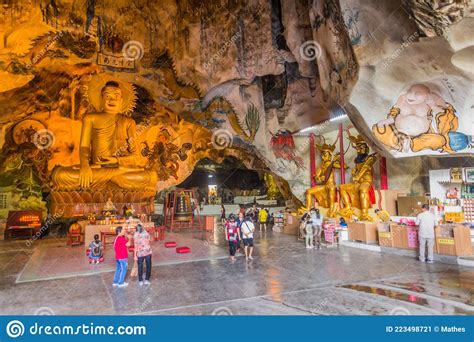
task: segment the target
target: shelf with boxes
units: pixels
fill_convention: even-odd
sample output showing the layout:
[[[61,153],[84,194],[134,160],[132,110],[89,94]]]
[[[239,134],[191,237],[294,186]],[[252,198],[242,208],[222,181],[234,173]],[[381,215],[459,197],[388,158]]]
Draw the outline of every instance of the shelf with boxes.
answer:
[[[473,223],[474,223],[474,198],[467,198],[463,200],[463,206],[464,218],[464,222]]]

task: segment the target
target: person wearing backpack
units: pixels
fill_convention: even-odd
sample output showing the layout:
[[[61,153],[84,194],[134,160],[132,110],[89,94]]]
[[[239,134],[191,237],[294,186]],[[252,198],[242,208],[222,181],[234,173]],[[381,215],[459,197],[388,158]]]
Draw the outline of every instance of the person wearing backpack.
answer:
[[[229,245],[230,260],[235,262],[235,256],[237,249],[238,245],[238,241],[240,237],[240,235],[237,223],[235,219],[235,215],[231,214],[230,216],[229,214],[229,219],[226,223],[225,225],[226,239],[228,241]]]
[[[245,217],[240,227],[241,234],[244,245],[244,249],[247,262],[249,259],[253,260],[252,254],[253,250],[254,243],[253,238],[253,232],[255,231],[255,227],[253,223],[249,217]]]

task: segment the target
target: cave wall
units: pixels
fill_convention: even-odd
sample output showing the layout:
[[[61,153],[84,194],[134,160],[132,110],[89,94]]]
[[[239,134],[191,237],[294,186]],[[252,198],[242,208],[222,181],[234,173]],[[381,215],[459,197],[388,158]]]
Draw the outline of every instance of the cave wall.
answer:
[[[466,57],[472,54],[472,42],[473,4],[469,1],[420,2],[416,1],[370,1],[342,0],[341,4],[360,68],[359,78],[350,98],[352,108],[351,115],[358,128],[384,153],[397,157],[432,155],[436,156],[454,154],[468,155],[474,152],[472,145],[473,125],[473,85],[472,58]],[[391,134],[392,129],[385,122],[393,108],[401,110],[395,123],[395,134]],[[420,95],[416,95],[416,89],[420,90]],[[452,105],[451,112],[446,111]]]
[[[48,173],[55,167],[76,165],[79,161],[78,145],[83,115],[99,109],[94,104],[101,82],[96,80],[113,79],[132,87],[133,102],[126,111],[138,124],[140,144],[155,145],[159,130],[167,128],[175,144],[192,143],[194,148],[186,161],[180,163],[177,178],[161,179],[158,190],[180,182],[191,172],[195,162],[204,157],[221,158],[226,155],[236,155],[252,167],[266,169],[288,182],[288,187],[301,199],[308,182],[307,150],[299,151],[294,143],[293,132],[329,118],[335,104],[347,101],[358,71],[338,1],[315,2],[279,0],[242,1],[226,0],[206,2],[189,0],[149,1],[104,0],[100,1],[72,0],[59,2],[18,0],[0,8],[0,36],[1,40],[0,71],[3,81],[0,90],[0,115],[3,171],[10,173],[26,164],[14,164],[21,158],[32,159],[18,146],[31,141],[24,137],[29,128],[46,132],[44,138],[51,145],[41,151],[46,161],[32,169],[43,176],[32,181],[44,189],[48,188]]]
[[[343,110],[361,133],[365,135],[373,150],[385,155],[397,157],[429,155],[470,154],[473,148],[466,141],[472,134],[472,45],[472,12],[468,1],[435,2],[428,8],[416,1],[334,0],[317,1],[291,0],[229,0],[209,1],[181,0],[151,1],[101,0],[35,1],[19,0],[0,7],[0,145],[2,149],[2,173],[32,180],[27,188],[40,192],[49,189],[48,174],[55,166],[70,166],[78,163],[78,140],[84,114],[98,109],[94,103],[98,90],[98,80],[114,79],[133,87],[131,104],[126,111],[136,122],[140,131],[140,144],[154,145],[161,129],[168,130],[176,147],[191,142],[194,147],[185,161],[179,161],[178,177],[162,177],[157,190],[179,183],[189,175],[198,159],[208,157],[219,160],[230,154],[243,160],[247,167],[272,172],[300,201],[309,185],[309,139],[296,134],[299,130],[325,121]],[[414,152],[409,139],[398,150],[385,144],[373,135],[372,126],[385,119],[402,95],[414,84],[427,85],[431,97],[430,108],[443,109],[450,103],[454,109],[445,115],[444,126],[434,125],[436,145],[429,139],[422,150]],[[32,152],[22,135],[31,126],[36,130],[46,130],[47,148]],[[407,168],[396,166],[393,162],[394,186],[411,187],[412,180],[404,177]],[[431,13],[435,21],[426,22],[424,13]],[[327,139],[335,141],[335,132],[325,133]],[[414,158],[413,171],[422,172]],[[346,159],[352,161],[352,149],[348,149]]]

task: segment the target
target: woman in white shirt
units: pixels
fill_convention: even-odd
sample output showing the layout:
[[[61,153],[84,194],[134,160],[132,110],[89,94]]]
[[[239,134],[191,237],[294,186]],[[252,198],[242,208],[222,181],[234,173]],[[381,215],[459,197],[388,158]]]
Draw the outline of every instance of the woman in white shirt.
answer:
[[[252,254],[253,250],[254,243],[253,242],[253,233],[255,229],[255,227],[253,223],[247,215],[242,222],[240,226],[241,236],[244,244],[244,248],[246,259],[247,260],[253,260]]]
[[[323,216],[317,208],[312,208],[311,211],[311,219],[312,223],[313,233],[316,239],[315,240],[316,245],[317,243],[317,248],[320,249],[321,245],[321,237],[323,220]]]

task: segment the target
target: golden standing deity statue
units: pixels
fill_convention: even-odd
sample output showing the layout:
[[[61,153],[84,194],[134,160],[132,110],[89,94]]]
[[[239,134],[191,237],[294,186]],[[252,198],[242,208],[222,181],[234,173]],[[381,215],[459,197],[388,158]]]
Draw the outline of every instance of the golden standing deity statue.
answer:
[[[264,179],[267,190],[267,198],[270,200],[275,200],[279,198],[280,192],[278,187],[272,174],[268,173],[264,173]]]
[[[347,220],[352,220],[354,213],[353,208],[359,208],[361,213],[358,219],[362,221],[373,221],[373,219],[368,212],[371,206],[370,193],[373,183],[373,166],[377,160],[375,154],[369,154],[369,147],[360,134],[356,137],[349,135],[351,146],[355,148],[357,153],[355,160],[355,165],[351,172],[352,176],[352,180],[351,183],[340,185],[340,194],[343,207],[340,211],[339,214]]]
[[[138,190],[155,191],[157,182],[157,175],[155,171],[145,170],[140,161],[135,121],[122,113],[123,100],[122,91],[119,82],[109,81],[101,88],[101,110],[96,113],[86,114],[83,119],[80,142],[80,166],[60,167],[55,169],[52,176],[53,188],[57,190],[94,190],[115,187],[128,190]]]
[[[336,217],[335,204],[336,206],[336,186],[334,174],[334,169],[340,169],[340,165],[339,154],[332,155],[336,145],[329,145],[325,143],[322,145],[315,144],[320,153],[322,161],[321,166],[316,171],[315,177],[316,185],[306,191],[306,211],[310,210],[312,206],[312,198],[315,197],[317,202],[320,206],[329,209],[326,217]]]

